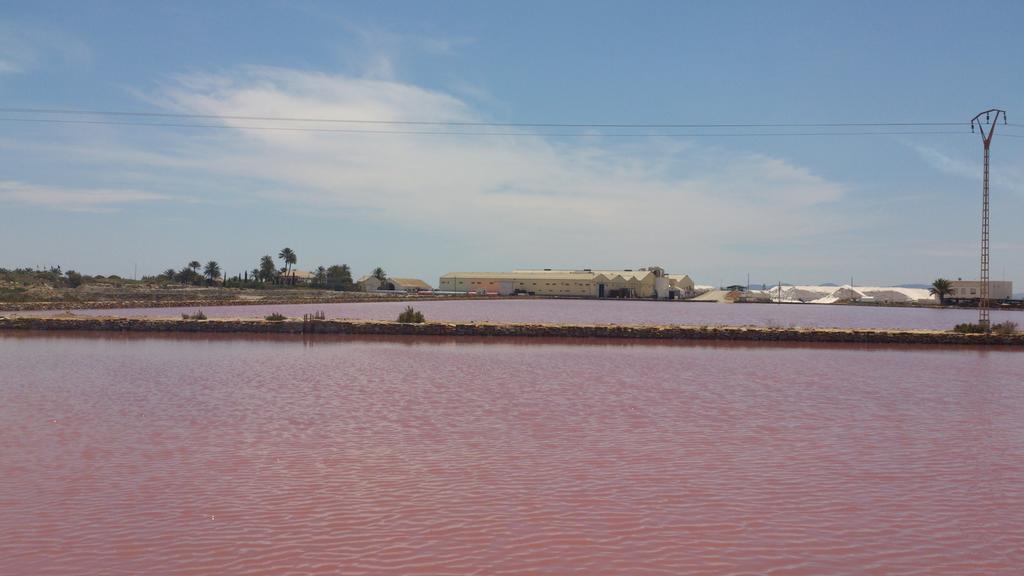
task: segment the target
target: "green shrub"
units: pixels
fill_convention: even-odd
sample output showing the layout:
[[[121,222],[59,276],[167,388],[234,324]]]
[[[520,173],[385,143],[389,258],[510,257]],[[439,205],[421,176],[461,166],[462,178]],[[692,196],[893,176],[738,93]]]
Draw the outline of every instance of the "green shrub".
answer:
[[[416,310],[411,306],[407,306],[405,310],[398,316],[398,322],[403,323],[425,323],[425,318],[422,312]]]
[[[182,313],[182,319],[187,320],[206,320],[207,316],[200,310],[198,310],[192,314]]]
[[[992,332],[1002,335],[1010,335],[1014,334],[1018,331],[1018,327],[1017,323],[1010,321],[1005,321],[1005,322],[993,325],[992,328]]]
[[[990,332],[1001,335],[1008,335],[1015,334],[1018,329],[1017,323],[1010,321],[1006,321],[1002,323],[991,325]],[[962,323],[955,326],[953,331],[959,333],[985,333],[986,331],[981,324],[967,323]]]
[[[273,322],[279,322],[283,321],[287,319],[287,317],[279,313],[275,312],[265,317],[265,320]]]
[[[75,271],[70,269],[66,274],[68,285],[72,288],[76,288],[80,286],[83,282],[83,276]]]

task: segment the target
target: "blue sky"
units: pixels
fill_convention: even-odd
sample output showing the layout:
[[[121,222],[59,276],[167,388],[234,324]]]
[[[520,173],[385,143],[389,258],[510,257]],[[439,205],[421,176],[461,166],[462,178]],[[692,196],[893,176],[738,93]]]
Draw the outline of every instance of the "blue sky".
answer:
[[[993,276],[1024,284],[1024,137],[1024,128],[1022,6],[1019,2],[488,2],[82,2],[0,2],[0,107],[162,112],[211,115],[213,119],[169,122],[215,124],[215,129],[23,122],[8,119],[73,118],[5,112],[0,123],[0,267],[61,265],[102,274],[154,273],[195,260],[218,259],[230,274],[256,266],[260,256],[290,245],[298,254],[300,269],[345,262],[361,275],[379,264],[396,276],[420,276],[433,283],[446,271],[543,267],[634,267],[657,264],[709,284],[755,281],[901,283],[977,275],[982,143],[966,126],[973,114],[990,107],[1007,108],[1012,126],[997,132],[993,150]],[[738,123],[963,122],[963,126],[907,129],[963,132],[859,136],[645,137],[614,135],[657,130],[479,128],[518,136],[288,132],[253,127],[347,128],[410,131],[401,126],[245,121],[223,116],[263,116],[370,120],[573,123]],[[168,122],[157,118],[74,116],[78,120]]]

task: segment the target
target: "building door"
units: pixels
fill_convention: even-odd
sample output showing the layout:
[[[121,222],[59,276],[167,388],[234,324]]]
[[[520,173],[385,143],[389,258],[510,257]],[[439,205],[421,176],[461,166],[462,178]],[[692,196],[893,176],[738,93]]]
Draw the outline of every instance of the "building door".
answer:
[[[601,283],[598,286],[598,297],[600,298],[604,298],[605,296],[605,284]]]

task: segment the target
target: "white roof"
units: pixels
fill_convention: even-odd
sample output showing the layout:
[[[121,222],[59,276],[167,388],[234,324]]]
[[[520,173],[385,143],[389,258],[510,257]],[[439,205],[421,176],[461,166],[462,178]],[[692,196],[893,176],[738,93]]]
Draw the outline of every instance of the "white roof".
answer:
[[[782,302],[798,302],[824,304],[830,304],[838,301],[859,300],[894,302],[918,302],[934,300],[928,289],[892,287],[850,286],[782,285]],[[779,298],[779,287],[769,288],[763,291],[773,298]]]

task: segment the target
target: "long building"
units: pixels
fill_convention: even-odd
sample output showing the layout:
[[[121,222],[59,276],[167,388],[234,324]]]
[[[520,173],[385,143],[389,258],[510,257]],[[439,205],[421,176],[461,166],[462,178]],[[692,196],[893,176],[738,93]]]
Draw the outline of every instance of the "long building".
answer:
[[[949,297],[954,300],[980,300],[981,282],[977,280],[956,280],[950,282],[950,287],[951,291]],[[1012,299],[1013,293],[1012,281],[989,281],[989,298],[992,300],[1007,300]]]
[[[686,275],[667,275],[662,268],[654,266],[640,269],[606,270],[583,269],[577,270],[542,269],[538,270],[517,270],[510,272],[451,272],[440,277],[439,286],[440,291],[510,295],[519,293],[532,295],[607,298],[660,298],[665,299],[682,298],[692,295],[695,283]]]

